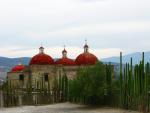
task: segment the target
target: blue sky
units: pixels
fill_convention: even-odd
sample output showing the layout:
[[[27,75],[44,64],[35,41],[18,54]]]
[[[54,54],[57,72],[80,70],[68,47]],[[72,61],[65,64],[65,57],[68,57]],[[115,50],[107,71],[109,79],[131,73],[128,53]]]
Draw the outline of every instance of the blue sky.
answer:
[[[98,56],[98,58],[102,58],[119,55],[119,51],[123,51],[125,55],[126,54],[139,51],[150,51],[150,0],[4,0],[0,2],[0,50],[1,56],[11,57],[32,56],[38,53],[38,48],[42,42],[46,52],[53,57],[61,57],[61,52],[63,48],[65,44],[68,51],[68,57],[74,58],[83,51],[83,47],[85,38],[87,38],[90,49],[91,52]]]

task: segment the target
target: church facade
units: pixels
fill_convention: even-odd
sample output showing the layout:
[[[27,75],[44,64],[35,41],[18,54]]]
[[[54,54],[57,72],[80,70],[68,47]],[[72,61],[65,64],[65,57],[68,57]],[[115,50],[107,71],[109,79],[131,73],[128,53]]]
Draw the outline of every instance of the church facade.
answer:
[[[29,64],[30,65],[27,65],[19,64],[13,67],[10,72],[7,73],[7,77],[8,81],[12,86],[17,87],[22,87],[26,88],[27,86],[27,84],[32,83],[32,88],[37,88],[39,84],[44,82],[45,87],[48,87],[49,83],[53,83],[55,79],[59,78],[58,77],[66,75],[68,79],[74,79],[77,75],[77,70],[86,66],[91,66],[95,64],[98,60],[98,58],[96,56],[89,52],[89,47],[86,42],[86,44],[84,46],[84,52],[77,56],[78,57],[74,60],[71,59],[67,57],[67,52],[65,48],[64,49],[62,52],[62,58],[59,59],[55,61],[54,60],[50,55],[48,55],[44,52],[44,48],[42,47],[39,48],[39,52],[37,55],[33,56]],[[53,87],[53,84],[51,84],[51,87]]]

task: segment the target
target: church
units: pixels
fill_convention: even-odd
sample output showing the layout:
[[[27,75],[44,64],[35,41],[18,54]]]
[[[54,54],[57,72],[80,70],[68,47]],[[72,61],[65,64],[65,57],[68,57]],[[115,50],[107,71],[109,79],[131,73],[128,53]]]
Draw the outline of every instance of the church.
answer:
[[[60,58],[57,60],[55,60],[49,55],[44,52],[44,47],[41,46],[39,49],[39,53],[34,56],[33,56],[28,65],[19,64],[13,67],[7,74],[7,80],[12,86],[17,87],[22,87],[26,88],[27,84],[32,83],[32,88],[34,88],[38,87],[36,83],[40,83],[44,82],[46,88],[47,86],[48,88],[48,83],[53,83],[55,78],[56,80],[61,74],[61,76],[66,75],[68,79],[73,79],[77,76],[77,72],[79,68],[82,68],[86,66],[91,66],[96,64],[98,60],[98,58],[93,54],[89,52],[89,47],[86,42],[84,46],[84,52],[77,56],[75,60],[73,60],[67,57],[67,51],[65,47],[63,51],[62,52],[62,58]],[[52,85],[51,87],[53,87]]]

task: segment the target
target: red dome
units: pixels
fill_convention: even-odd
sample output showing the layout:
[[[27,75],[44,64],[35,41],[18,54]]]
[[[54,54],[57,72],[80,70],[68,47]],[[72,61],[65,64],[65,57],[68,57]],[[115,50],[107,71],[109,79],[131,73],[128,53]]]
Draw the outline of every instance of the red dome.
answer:
[[[41,46],[39,49],[39,54],[35,55],[31,60],[29,64],[30,65],[47,65],[54,64],[54,61],[51,56],[48,55],[44,53],[44,47]]]
[[[67,66],[71,66],[75,65],[75,62],[73,60],[66,57],[64,57],[60,59],[55,62],[55,64],[61,64]]]
[[[24,65],[17,65],[13,67],[11,71],[14,72],[19,71],[23,71],[25,67]]]
[[[31,60],[29,65],[49,65],[54,63],[54,60],[51,58],[52,57],[48,55],[43,53],[38,53],[40,54],[35,55]]]
[[[59,64],[67,66],[71,66],[75,65],[75,62],[71,59],[67,58],[67,52],[65,48],[64,49],[62,52],[62,58],[56,61],[55,64]]]
[[[87,53],[83,53],[78,56],[75,61],[76,64],[79,65],[92,65],[96,64],[96,63],[98,60],[96,56],[88,52]]]

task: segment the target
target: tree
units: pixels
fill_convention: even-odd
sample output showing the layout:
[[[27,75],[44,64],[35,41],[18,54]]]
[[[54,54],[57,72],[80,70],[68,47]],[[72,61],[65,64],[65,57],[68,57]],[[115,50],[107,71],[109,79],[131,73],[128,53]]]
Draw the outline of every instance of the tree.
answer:
[[[103,104],[104,100],[105,93],[106,87],[106,69],[104,64],[100,62],[93,66],[89,66],[80,68],[77,74],[77,76],[74,80],[70,81],[70,87],[69,92],[70,98],[71,98],[77,102],[81,102],[87,104],[95,105],[96,104]]]

